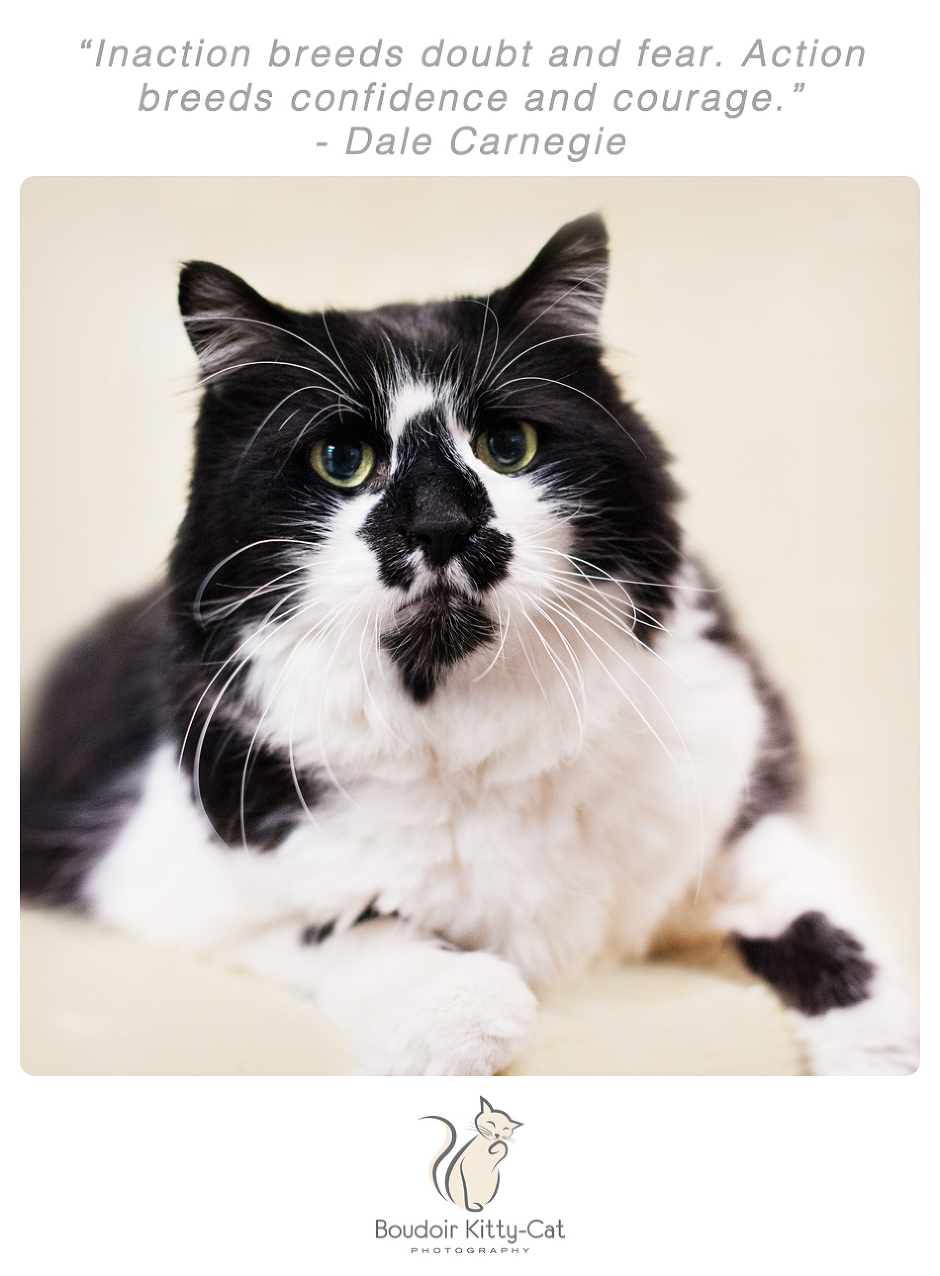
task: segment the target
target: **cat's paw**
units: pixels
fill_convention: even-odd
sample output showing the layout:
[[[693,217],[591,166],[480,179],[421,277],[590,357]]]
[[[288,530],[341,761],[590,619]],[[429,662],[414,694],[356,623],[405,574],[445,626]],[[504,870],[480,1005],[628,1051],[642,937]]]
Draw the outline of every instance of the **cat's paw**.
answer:
[[[400,990],[373,1023],[356,1034],[360,1042],[361,1072],[372,1075],[491,1075],[505,1066],[515,1057],[532,1023],[537,1001],[517,970],[507,961],[486,953],[438,952],[423,978]]]
[[[793,1012],[796,1032],[805,1052],[810,1072],[814,1075],[850,1076],[909,1075],[917,1069],[919,1061],[919,1043],[917,1018],[905,994],[893,989],[875,987],[873,996],[851,1007],[833,1009],[821,1016],[809,1017]]]

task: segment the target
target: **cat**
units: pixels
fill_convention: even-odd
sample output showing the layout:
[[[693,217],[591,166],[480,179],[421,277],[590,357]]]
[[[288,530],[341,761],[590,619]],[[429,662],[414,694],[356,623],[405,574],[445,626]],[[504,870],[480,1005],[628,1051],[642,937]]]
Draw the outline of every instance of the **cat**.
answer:
[[[785,704],[682,536],[667,452],[605,367],[598,324],[609,264],[605,225],[593,214],[562,226],[515,281],[484,298],[305,314],[271,303],[225,268],[194,260],[180,272],[179,303],[202,373],[189,505],[168,562],[165,586],[116,608],[70,648],[50,677],[25,751],[21,882],[26,899],[79,909],[106,924],[274,978],[307,996],[345,1032],[364,1073],[489,1075],[509,1065],[532,1027],[537,991],[560,973],[604,955],[627,961],[709,939],[727,945],[786,1005],[813,1073],[906,1074],[917,1065],[915,1022],[906,995],[815,848],[801,813],[803,781],[795,731]]]
[[[499,1165],[508,1153],[507,1140],[522,1123],[512,1121],[507,1113],[494,1109],[481,1095],[479,1112],[474,1121],[478,1134],[457,1151],[446,1170],[443,1190],[438,1181],[438,1169],[456,1144],[456,1129],[446,1118],[431,1116],[423,1118],[440,1121],[449,1129],[449,1137],[430,1165],[431,1181],[441,1196],[462,1208],[477,1213],[495,1197],[500,1182]]]

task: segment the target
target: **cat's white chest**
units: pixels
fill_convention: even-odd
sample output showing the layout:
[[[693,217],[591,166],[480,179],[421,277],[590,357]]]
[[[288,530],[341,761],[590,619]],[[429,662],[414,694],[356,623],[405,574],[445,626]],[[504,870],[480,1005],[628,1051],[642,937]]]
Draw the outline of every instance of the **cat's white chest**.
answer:
[[[351,923],[370,905],[463,947],[488,949],[507,957],[534,981],[610,947],[622,955],[641,955],[658,920],[691,884],[732,818],[756,736],[759,713],[739,661],[695,639],[668,652],[670,669],[653,660],[642,671],[645,701],[633,687],[633,709],[596,717],[597,726],[577,754],[527,777],[497,764],[447,772],[409,764],[380,777],[335,776],[338,786],[275,852],[226,848],[211,837],[167,746],[148,763],[142,800],[110,850],[89,875],[85,894],[97,915],[152,939],[204,949],[228,942],[247,928],[296,918],[298,926]],[[736,726],[737,749],[728,749],[728,726]]]
[[[533,977],[543,976],[556,966],[595,952],[607,929],[607,906],[616,891],[615,857],[608,838],[589,814],[599,796],[573,774],[548,776],[471,795],[442,780],[396,787],[379,783],[354,791],[355,805],[337,811],[323,830],[329,844],[310,852],[323,886],[315,891],[320,902],[332,892],[338,909],[344,893],[351,892],[353,901],[374,898],[380,912],[396,911],[420,927],[463,947],[488,949],[508,957]],[[344,857],[356,860],[352,875],[337,872]],[[311,834],[306,830],[295,835],[298,843]]]
[[[429,776],[404,782],[377,780],[352,785],[317,814],[320,826],[298,829],[278,855],[284,864],[296,857],[310,901],[324,921],[335,915],[354,916],[370,902],[462,947],[487,949],[507,957],[536,981],[610,947],[621,956],[641,956],[660,917],[696,879],[703,857],[711,854],[736,802],[742,780],[733,759],[717,745],[714,715],[693,710],[682,725],[684,748],[680,751],[625,717],[606,725],[577,756],[537,776],[500,781],[491,773],[476,786],[467,776]]]

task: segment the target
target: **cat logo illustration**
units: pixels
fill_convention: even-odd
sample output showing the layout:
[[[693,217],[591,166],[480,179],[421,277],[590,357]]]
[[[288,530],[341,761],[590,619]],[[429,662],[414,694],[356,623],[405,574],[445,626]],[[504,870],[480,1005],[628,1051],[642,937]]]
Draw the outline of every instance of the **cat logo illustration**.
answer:
[[[449,1132],[444,1145],[431,1163],[430,1176],[435,1188],[443,1198],[470,1212],[479,1212],[495,1198],[500,1183],[499,1166],[508,1154],[507,1140],[522,1123],[513,1121],[505,1112],[495,1109],[481,1095],[480,1110],[473,1123],[478,1133],[454,1154],[443,1176],[443,1187],[439,1178],[440,1167],[455,1146],[457,1139],[455,1127],[443,1117],[430,1115],[420,1119],[440,1121]]]

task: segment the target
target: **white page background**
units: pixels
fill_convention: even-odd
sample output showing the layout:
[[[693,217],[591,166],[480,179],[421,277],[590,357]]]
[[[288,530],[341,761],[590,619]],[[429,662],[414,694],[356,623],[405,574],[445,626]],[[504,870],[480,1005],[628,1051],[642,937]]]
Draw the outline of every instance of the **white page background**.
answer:
[[[427,1079],[335,1078],[33,1078],[18,1071],[12,981],[3,1065],[17,1149],[11,1172],[21,1186],[16,1272],[311,1272],[376,1263],[393,1272],[487,1263],[525,1264],[532,1271],[624,1269],[639,1272],[912,1272],[924,1269],[927,1174],[920,1149],[936,1092],[933,926],[927,925],[924,946],[925,1053],[920,1072],[911,1079],[605,1078]],[[482,2],[448,16],[439,4],[360,5],[326,9],[295,3],[169,3],[154,6],[48,4],[18,7],[4,45],[9,158],[3,172],[5,358],[8,438],[15,418],[16,211],[19,183],[38,174],[523,174],[908,175],[922,187],[926,474],[935,477],[937,168],[932,49],[925,5],[828,2],[595,5],[551,11],[547,5]],[[667,70],[639,77],[628,56],[647,34],[655,44],[712,44],[723,53],[719,87],[771,88],[775,107],[737,119],[631,113],[624,153],[584,160],[458,157],[447,149],[448,130],[434,121],[435,145],[428,156],[345,157],[344,126],[284,110],[287,92],[313,81],[310,73],[265,71],[270,42],[363,46],[380,36],[412,53],[436,42],[557,45],[622,43],[622,71],[571,75],[570,84],[675,86],[684,82]],[[481,1086],[489,1099],[526,1123],[494,1219],[564,1221],[565,1239],[529,1241],[529,1254],[411,1254],[408,1241],[375,1240],[375,1218],[408,1223],[465,1217],[433,1196],[424,1173],[436,1139],[416,1119],[428,1112],[473,1116]],[[185,39],[250,46],[262,67],[205,81],[205,87],[271,86],[278,107],[265,114],[138,112],[141,72],[94,73],[81,39],[112,43],[178,45]],[[759,35],[766,44],[865,45],[863,73],[743,69],[737,65]],[[539,78],[519,69],[465,73],[466,84],[515,90]],[[934,733],[928,714],[926,847],[936,846]],[[8,545],[15,542],[12,448],[4,507]],[[936,875],[927,856],[922,889],[928,920],[936,906]],[[431,72],[412,65],[394,73],[402,83],[442,84]],[[15,970],[15,923],[11,882],[5,970]],[[507,108],[492,126],[503,133],[532,122]],[[619,128],[620,118],[596,110],[584,130]],[[924,651],[938,649],[928,597]],[[165,71],[160,84],[197,84]],[[928,549],[936,515],[927,499]]]

